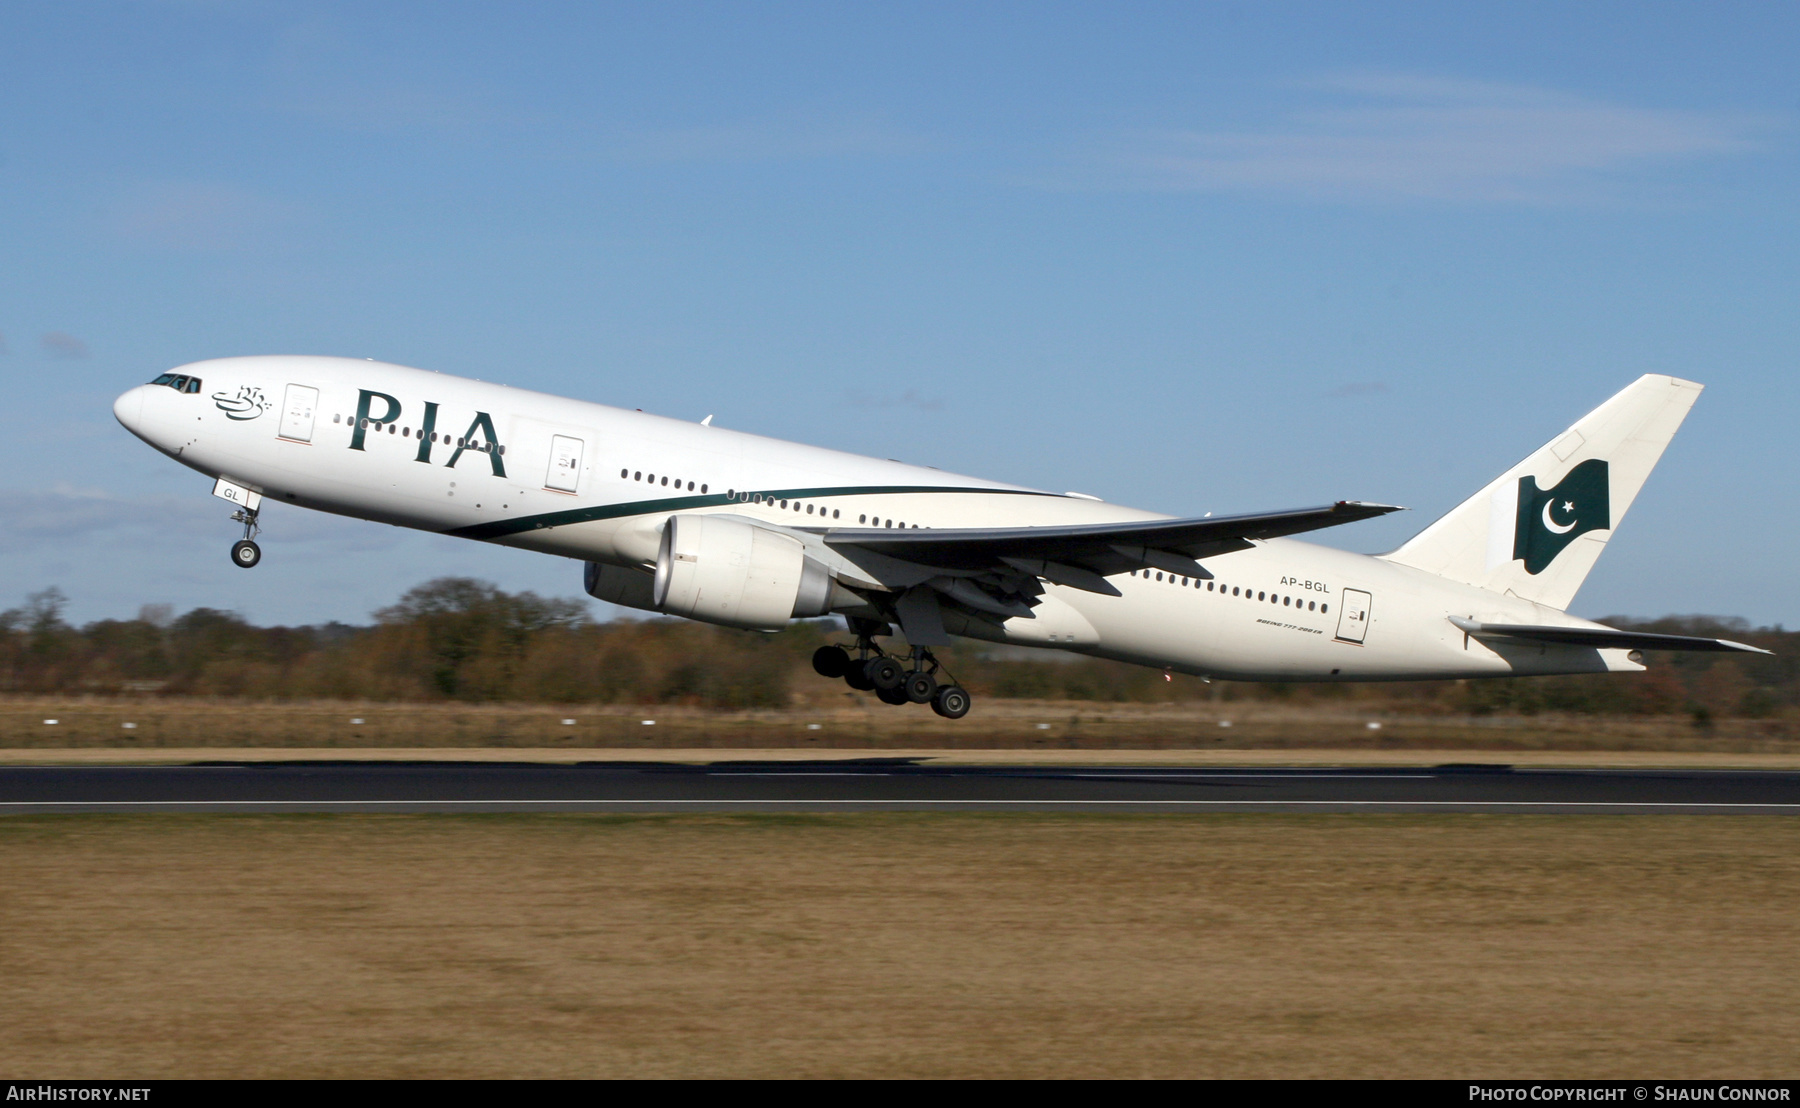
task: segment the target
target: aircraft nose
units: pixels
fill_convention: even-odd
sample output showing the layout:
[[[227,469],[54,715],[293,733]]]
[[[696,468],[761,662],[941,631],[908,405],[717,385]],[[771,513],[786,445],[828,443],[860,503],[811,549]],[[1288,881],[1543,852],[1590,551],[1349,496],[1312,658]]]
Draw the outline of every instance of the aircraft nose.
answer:
[[[117,398],[113,406],[115,417],[128,430],[141,435],[141,417],[145,393],[150,386],[141,385],[128,390]]]

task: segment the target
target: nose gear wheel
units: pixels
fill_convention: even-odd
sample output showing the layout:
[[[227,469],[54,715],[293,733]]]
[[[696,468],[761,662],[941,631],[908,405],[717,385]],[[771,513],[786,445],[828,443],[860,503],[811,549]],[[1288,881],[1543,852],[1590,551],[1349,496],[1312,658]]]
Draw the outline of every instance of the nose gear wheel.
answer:
[[[254,540],[260,529],[258,510],[241,508],[230,517],[232,521],[240,523],[244,526],[243,537],[231,546],[231,559],[233,564],[245,569],[252,568],[260,562],[261,554],[260,548]]]

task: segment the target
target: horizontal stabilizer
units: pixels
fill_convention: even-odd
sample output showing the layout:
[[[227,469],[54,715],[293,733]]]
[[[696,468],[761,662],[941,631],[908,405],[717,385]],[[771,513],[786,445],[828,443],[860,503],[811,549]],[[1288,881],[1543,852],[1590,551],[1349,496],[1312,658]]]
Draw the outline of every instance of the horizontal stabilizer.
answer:
[[[1253,540],[1293,535],[1401,511],[1395,506],[1346,501],[1324,507],[1250,515],[1078,525],[982,529],[834,529],[824,533],[824,542],[835,547],[856,547],[918,564],[953,570],[1021,569],[1021,563],[1057,563],[1061,569],[1084,569],[1103,576],[1151,565],[1205,577],[1192,560],[1249,548]],[[1065,573],[1068,585],[1106,592],[1083,575]],[[1055,569],[1034,570],[1039,575],[1058,580]]]
[[[1648,650],[1735,652],[1773,654],[1768,650],[1728,640],[1688,636],[1625,631],[1602,627],[1573,627],[1482,623],[1454,616],[1449,620],[1466,633],[1480,637],[1500,637],[1585,647]]]

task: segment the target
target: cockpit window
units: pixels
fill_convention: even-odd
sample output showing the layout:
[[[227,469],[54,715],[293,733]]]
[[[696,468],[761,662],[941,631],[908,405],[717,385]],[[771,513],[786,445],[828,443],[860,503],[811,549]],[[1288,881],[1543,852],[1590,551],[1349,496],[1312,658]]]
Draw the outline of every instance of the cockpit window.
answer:
[[[197,393],[201,392],[202,382],[200,378],[180,374],[164,373],[154,379],[149,384],[156,385],[164,385],[184,393]]]

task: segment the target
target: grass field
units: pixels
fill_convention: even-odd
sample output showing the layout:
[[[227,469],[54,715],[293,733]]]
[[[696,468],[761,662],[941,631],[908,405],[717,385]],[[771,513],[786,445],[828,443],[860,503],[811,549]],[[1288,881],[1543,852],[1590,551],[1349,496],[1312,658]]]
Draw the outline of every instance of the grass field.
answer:
[[[1088,817],[887,814],[807,817],[43,817],[0,820],[0,1067],[20,1077],[287,1076],[1782,1076],[1800,1063],[1800,820],[1753,817],[1328,816]]]
[[[842,707],[736,710],[673,706],[484,705],[453,703],[256,702],[196,699],[0,698],[0,749],[193,747],[695,749],[1114,749],[1575,750],[1638,750],[1800,754],[1800,721],[1731,719],[1697,727],[1686,717],[1625,718],[1557,715],[1480,717],[1402,714],[1375,706],[1309,707],[1249,702],[1145,704],[983,699],[967,719],[947,722],[919,704],[894,709],[848,693]]]

